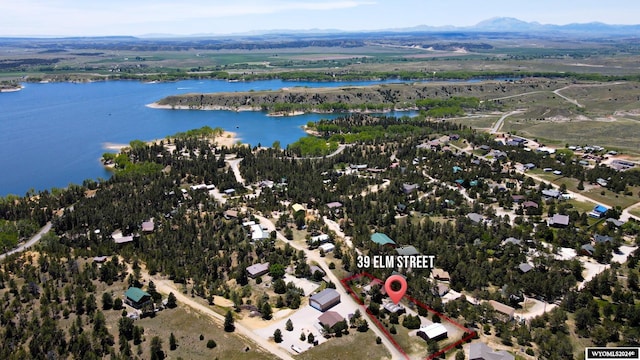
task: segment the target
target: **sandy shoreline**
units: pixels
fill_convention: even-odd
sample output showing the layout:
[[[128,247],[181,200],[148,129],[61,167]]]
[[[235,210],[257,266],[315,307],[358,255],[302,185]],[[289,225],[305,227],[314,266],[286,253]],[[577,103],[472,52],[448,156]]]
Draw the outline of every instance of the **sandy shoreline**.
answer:
[[[237,136],[237,133],[229,131],[223,131],[222,134],[211,139],[212,143],[216,143],[220,147],[224,146],[229,148],[235,145],[238,141],[242,140]],[[115,151],[120,152],[124,149],[129,147],[129,144],[128,144],[106,142],[102,144],[103,149],[111,151]],[[166,142],[167,138],[163,139],[155,139],[150,141],[146,141],[147,144],[157,144],[162,141],[165,141],[165,147],[173,147],[173,145],[167,145]]]
[[[21,91],[24,87],[22,86],[15,88],[0,88],[0,93],[5,93]]]

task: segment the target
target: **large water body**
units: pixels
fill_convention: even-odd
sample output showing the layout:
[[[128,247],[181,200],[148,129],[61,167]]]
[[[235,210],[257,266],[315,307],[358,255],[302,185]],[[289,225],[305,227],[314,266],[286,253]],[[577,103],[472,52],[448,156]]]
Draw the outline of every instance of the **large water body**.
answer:
[[[0,196],[11,194],[24,195],[30,188],[37,191],[58,187],[65,187],[71,183],[81,184],[84,179],[108,178],[111,174],[103,168],[99,160],[105,151],[105,143],[128,143],[133,139],[148,140],[159,139],[175,133],[204,126],[219,127],[236,132],[242,142],[254,145],[260,144],[269,146],[278,139],[283,147],[305,135],[301,128],[306,122],[335,117],[330,115],[312,114],[290,117],[269,117],[263,112],[161,110],[149,108],[145,106],[169,95],[197,92],[219,92],[279,89],[298,86],[323,87],[354,85],[367,85],[396,81],[315,83],[311,82],[289,82],[278,80],[247,82],[231,82],[212,80],[189,80],[169,83],[146,83],[135,81],[112,81],[77,84],[73,83],[25,84],[22,91],[0,94]]]

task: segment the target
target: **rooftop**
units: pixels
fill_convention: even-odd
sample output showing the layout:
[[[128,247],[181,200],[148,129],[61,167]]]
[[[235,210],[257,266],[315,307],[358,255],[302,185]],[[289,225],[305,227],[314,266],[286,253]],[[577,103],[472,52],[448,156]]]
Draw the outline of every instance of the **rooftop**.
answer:
[[[327,311],[318,317],[318,321],[323,325],[330,327],[332,327],[339,322],[344,320],[344,318],[338,313],[334,311]]]
[[[375,233],[371,235],[371,240],[375,243],[379,245],[396,245],[396,243],[386,235],[382,233]]]
[[[151,296],[150,294],[136,287],[131,287],[125,292],[125,296],[135,302],[139,302],[143,297],[147,296]]]

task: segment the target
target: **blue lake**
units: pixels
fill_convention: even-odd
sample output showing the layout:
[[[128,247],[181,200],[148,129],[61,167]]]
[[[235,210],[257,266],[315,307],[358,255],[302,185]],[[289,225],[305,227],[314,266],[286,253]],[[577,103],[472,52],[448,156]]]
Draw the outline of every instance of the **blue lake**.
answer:
[[[24,195],[30,188],[37,191],[57,187],[65,187],[71,183],[81,183],[85,179],[109,178],[110,173],[103,168],[99,160],[107,143],[127,143],[134,139],[151,140],[202,126],[220,127],[237,133],[241,141],[254,145],[270,145],[277,140],[284,146],[305,135],[300,127],[308,122],[330,117],[326,115],[312,114],[290,117],[269,117],[261,112],[158,110],[145,106],[169,95],[197,92],[218,92],[278,89],[297,86],[320,87],[373,84],[396,81],[315,83],[309,82],[288,82],[277,80],[249,82],[231,82],[212,80],[189,80],[169,83],[145,83],[134,81],[112,81],[81,84],[67,83],[33,84],[27,83],[22,91],[0,94],[0,155],[0,196],[11,194]]]

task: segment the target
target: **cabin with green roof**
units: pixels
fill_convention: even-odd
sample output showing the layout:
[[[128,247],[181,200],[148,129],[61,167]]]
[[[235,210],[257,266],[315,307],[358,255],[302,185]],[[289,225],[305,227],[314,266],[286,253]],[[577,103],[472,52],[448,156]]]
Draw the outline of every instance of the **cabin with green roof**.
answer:
[[[395,246],[396,244],[395,242],[386,235],[382,233],[375,233],[371,235],[371,240],[375,243],[382,246],[386,245]]]
[[[125,293],[125,303],[132,307],[136,309],[140,309],[148,303],[151,302],[152,298],[150,294],[137,287],[130,287]]]

